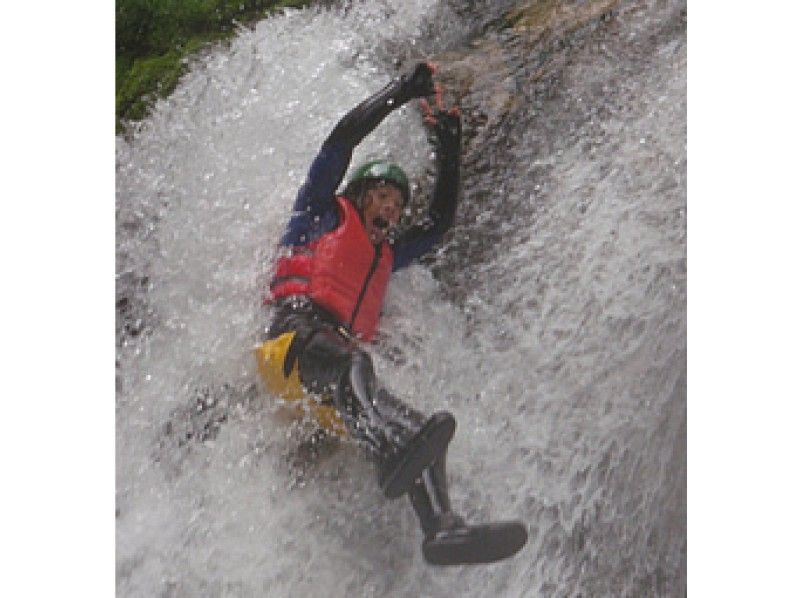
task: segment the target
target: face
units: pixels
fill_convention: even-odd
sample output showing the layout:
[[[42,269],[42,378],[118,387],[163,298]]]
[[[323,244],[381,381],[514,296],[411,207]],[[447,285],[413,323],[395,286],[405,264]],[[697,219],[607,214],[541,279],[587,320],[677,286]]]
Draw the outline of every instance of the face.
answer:
[[[383,242],[390,229],[398,224],[402,215],[403,201],[401,191],[392,185],[378,185],[366,191],[363,201],[363,211],[364,223],[367,234],[373,244],[379,244]]]

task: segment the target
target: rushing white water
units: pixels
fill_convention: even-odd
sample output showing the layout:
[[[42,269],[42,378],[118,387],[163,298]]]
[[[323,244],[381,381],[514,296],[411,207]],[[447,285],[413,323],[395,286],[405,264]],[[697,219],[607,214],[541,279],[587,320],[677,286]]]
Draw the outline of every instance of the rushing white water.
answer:
[[[384,57],[420,58],[458,43],[469,22],[436,2],[351,3],[346,9],[297,11],[265,21],[199,60],[173,95],[127,140],[117,139],[118,346],[117,425],[117,592],[124,596],[457,595],[681,595],[685,586],[685,297],[685,28],[672,31],[680,3],[628,4],[607,28],[587,33],[569,50],[546,99],[538,97],[527,66],[514,67],[518,92],[532,105],[519,111],[515,127],[489,135],[486,148],[507,161],[484,175],[465,169],[464,202],[454,241],[440,252],[441,281],[427,267],[416,266],[394,277],[375,357],[379,378],[421,410],[450,409],[460,424],[449,455],[452,500],[468,519],[521,518],[529,528],[530,542],[516,558],[485,568],[432,569],[421,560],[419,527],[407,502],[382,500],[371,467],[349,444],[301,472],[295,463],[304,428],[289,423],[258,384],[252,352],[265,318],[259,303],[273,250],[311,159],[337,118],[395,74]],[[353,163],[374,156],[393,156],[420,182],[430,166],[430,149],[415,108],[410,105],[392,116],[360,147]],[[494,213],[504,216],[502,245],[480,248],[472,261],[458,248],[483,239]],[[482,204],[475,189],[489,186],[498,191]]]

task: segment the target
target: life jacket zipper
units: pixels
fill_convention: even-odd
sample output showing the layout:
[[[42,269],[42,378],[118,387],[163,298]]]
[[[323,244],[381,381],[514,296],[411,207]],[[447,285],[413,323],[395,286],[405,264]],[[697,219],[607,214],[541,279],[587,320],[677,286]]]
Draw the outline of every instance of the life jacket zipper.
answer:
[[[351,316],[349,325],[350,329],[353,329],[356,318],[360,309],[360,307],[366,293],[369,283],[377,268],[381,257],[382,249],[382,244],[376,247],[375,254],[371,265],[360,292]]]

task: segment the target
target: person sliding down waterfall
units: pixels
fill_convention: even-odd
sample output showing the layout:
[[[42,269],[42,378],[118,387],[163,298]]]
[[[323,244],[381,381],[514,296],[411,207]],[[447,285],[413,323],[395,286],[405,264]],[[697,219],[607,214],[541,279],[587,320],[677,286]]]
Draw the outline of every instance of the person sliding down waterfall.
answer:
[[[297,197],[279,253],[267,303],[273,308],[265,343],[256,350],[260,370],[270,390],[288,400],[307,400],[307,392],[317,397],[308,407],[323,428],[358,440],[377,463],[380,487],[387,498],[393,499],[408,494],[424,531],[423,552],[428,563],[451,564],[491,562],[514,555],[527,541],[527,530],[517,521],[468,526],[452,509],[448,494],[445,465],[447,448],[457,425],[452,413],[439,411],[427,418],[377,383],[372,361],[364,346],[375,334],[390,274],[432,250],[454,222],[458,196],[461,135],[459,108],[444,109],[441,85],[434,82],[435,64],[419,62],[412,72],[395,80],[351,110],[339,121],[322,146]],[[425,99],[420,100],[425,122],[434,131],[437,174],[427,220],[395,236],[395,230],[410,199],[409,181],[400,166],[385,160],[372,161],[357,167],[341,194],[335,193],[345,174],[355,147],[391,113],[412,99],[435,95],[435,111]]]

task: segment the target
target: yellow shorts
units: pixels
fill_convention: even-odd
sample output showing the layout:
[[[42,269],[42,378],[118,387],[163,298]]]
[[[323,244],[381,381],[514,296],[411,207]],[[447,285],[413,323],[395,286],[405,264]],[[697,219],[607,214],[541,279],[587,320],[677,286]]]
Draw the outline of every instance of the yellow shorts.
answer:
[[[258,368],[268,390],[282,400],[296,408],[298,412],[303,414],[310,413],[322,428],[343,437],[348,437],[345,426],[337,410],[331,405],[322,404],[317,398],[311,396],[306,393],[300,380],[297,363],[295,363],[289,377],[284,376],[283,366],[286,354],[295,335],[295,332],[287,332],[274,339],[267,340],[255,350],[255,354]]]

